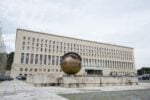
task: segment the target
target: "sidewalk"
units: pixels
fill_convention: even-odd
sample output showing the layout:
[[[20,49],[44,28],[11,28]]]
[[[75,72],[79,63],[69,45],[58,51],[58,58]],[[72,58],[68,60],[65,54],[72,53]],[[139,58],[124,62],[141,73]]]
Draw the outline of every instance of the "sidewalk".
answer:
[[[68,94],[73,93],[71,94],[78,93],[82,93],[97,92],[112,91],[116,91],[131,90],[148,89],[150,89],[150,83],[139,83],[139,85],[129,86],[111,86],[99,87],[95,87],[77,88],[72,88],[54,87],[35,87],[30,85],[25,82],[20,81],[16,80],[12,80],[14,81],[7,81],[0,83],[0,100],[67,100],[67,99],[56,94]]]

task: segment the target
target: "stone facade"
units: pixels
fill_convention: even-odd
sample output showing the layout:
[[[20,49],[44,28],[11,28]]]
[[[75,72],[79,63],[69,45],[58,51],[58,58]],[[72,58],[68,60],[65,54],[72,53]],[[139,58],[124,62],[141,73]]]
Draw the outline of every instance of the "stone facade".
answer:
[[[33,31],[21,29],[17,29],[16,36],[16,40],[15,53],[14,60],[11,71],[11,75],[12,77],[16,77],[19,75],[24,75],[31,78],[32,77],[36,77],[36,75],[45,75],[56,76],[55,78],[57,79],[65,75],[61,70],[60,63],[61,56],[68,52],[75,52],[79,54],[82,58],[82,66],[81,71],[77,74],[80,75],[89,75],[110,76],[121,76],[128,77],[135,76],[136,74],[134,58],[134,49],[130,47],[127,47],[118,45],[103,43],[91,41],[80,39],[73,38],[56,35]]]

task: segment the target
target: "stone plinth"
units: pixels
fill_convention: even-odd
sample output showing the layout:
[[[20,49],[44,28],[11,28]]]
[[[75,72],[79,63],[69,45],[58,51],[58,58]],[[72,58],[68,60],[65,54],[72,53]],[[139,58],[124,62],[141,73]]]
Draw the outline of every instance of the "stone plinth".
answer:
[[[96,87],[105,86],[112,85],[110,86],[117,85],[129,85],[138,84],[138,81],[136,77],[104,77],[100,76],[102,77],[98,76],[72,76],[68,75],[70,76],[64,76],[58,79],[58,82],[59,86],[72,88],[81,87]]]
[[[41,74],[37,74],[35,75],[28,75],[27,78],[27,82],[36,86],[48,86],[57,85],[57,78],[55,78],[60,76],[57,74],[47,74],[49,75]]]

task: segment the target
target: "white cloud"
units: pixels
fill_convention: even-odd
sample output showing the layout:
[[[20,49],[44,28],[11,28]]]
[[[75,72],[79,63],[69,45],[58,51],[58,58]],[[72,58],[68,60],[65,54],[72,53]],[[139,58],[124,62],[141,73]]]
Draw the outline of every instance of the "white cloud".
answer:
[[[37,31],[41,31],[49,33],[58,34],[67,36],[74,37],[103,42],[113,43],[128,46],[135,47],[135,56],[136,62],[138,67],[145,66],[150,66],[150,62],[147,60],[150,56],[149,49],[150,29],[149,31],[150,21],[150,0],[127,0],[123,1],[117,0],[1,0],[0,5],[0,20],[2,23],[3,31],[8,49],[8,51],[14,50],[15,34],[16,28],[22,28],[29,29]]]

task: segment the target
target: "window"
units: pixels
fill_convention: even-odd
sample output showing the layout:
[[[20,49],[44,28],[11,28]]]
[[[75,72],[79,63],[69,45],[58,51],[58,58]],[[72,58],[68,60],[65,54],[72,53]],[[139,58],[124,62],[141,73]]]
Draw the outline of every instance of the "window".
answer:
[[[56,59],[56,65],[58,65],[59,61],[59,56],[57,56]]]
[[[62,61],[62,56],[60,56],[60,64]]]
[[[37,48],[39,45],[39,43],[37,43]]]
[[[47,49],[45,47],[45,52],[47,52]]]
[[[47,40],[45,40],[45,43],[47,43]]]
[[[20,71],[23,71],[23,68],[20,68]]]
[[[27,53],[26,56],[26,64],[30,63],[29,62],[29,53]]]
[[[35,72],[37,72],[37,69],[35,69]]]
[[[89,64],[91,67],[91,59],[89,59]]]
[[[45,55],[44,58],[44,63],[46,66],[47,60],[47,55]]]
[[[40,64],[42,64],[42,54],[40,54]]]
[[[35,60],[35,64],[38,64],[38,54],[36,54]]]
[[[33,64],[33,58],[34,54],[31,54],[31,58],[30,63]]]
[[[34,51],[34,47],[32,47],[32,51]]]
[[[52,56],[52,65],[54,65],[55,61],[55,56]]]
[[[29,50],[29,46],[28,45],[27,50]]]
[[[25,71],[28,71],[27,67],[26,69],[25,67]]]
[[[23,41],[23,45],[25,45],[25,41]]]
[[[30,70],[31,73],[32,69],[32,67]]]
[[[24,53],[21,53],[21,62],[23,65],[24,61]]]
[[[48,55],[48,65],[52,64],[51,63],[51,55]]]
[[[49,49],[49,52],[51,52],[51,49]]]

